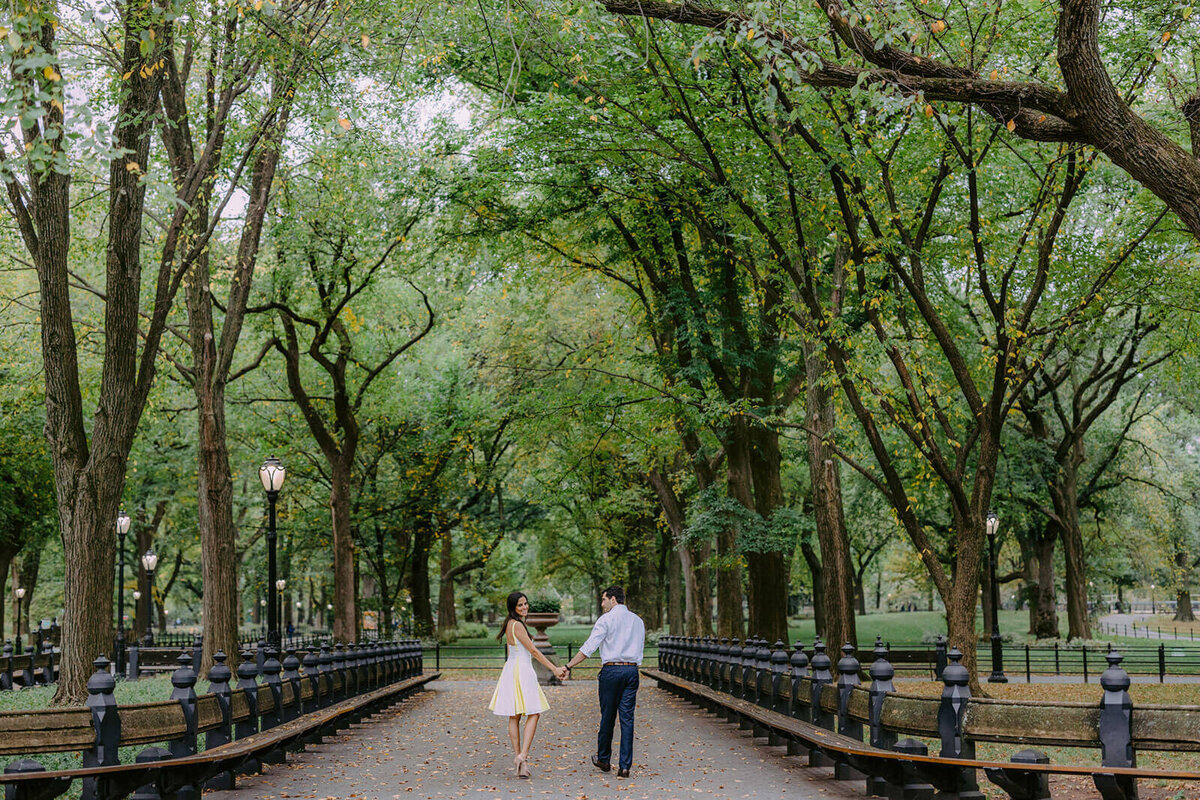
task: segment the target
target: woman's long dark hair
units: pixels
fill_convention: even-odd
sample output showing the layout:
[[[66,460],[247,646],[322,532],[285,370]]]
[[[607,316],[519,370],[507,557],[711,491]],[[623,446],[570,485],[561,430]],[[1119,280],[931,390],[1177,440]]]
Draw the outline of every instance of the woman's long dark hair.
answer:
[[[516,607],[521,598],[526,598],[525,594],[518,591],[514,591],[509,594],[506,601],[507,609],[507,615],[501,626],[497,639],[506,641],[506,632],[509,625],[510,621],[515,621],[524,625],[523,621],[516,611]]]

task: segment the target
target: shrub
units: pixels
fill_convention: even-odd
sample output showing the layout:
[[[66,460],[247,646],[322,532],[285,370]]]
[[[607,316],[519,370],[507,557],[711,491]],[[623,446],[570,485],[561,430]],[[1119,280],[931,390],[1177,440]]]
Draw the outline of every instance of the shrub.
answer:
[[[561,610],[561,600],[551,597],[537,597],[529,600],[529,613],[559,613]]]
[[[485,624],[478,622],[465,622],[457,626],[458,638],[463,639],[472,639],[485,638],[489,636],[489,630]]]
[[[465,622],[456,627],[442,631],[437,634],[437,641],[444,645],[448,645],[460,639],[469,639],[484,638],[488,636],[488,629],[484,624],[475,622]]]

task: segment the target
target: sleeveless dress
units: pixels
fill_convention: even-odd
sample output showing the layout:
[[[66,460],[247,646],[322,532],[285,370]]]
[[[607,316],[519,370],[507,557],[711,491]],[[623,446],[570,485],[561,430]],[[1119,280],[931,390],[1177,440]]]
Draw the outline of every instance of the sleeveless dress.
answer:
[[[539,714],[549,709],[549,704],[538,682],[529,651],[520,644],[507,644],[507,658],[488,707],[497,716],[510,716]]]

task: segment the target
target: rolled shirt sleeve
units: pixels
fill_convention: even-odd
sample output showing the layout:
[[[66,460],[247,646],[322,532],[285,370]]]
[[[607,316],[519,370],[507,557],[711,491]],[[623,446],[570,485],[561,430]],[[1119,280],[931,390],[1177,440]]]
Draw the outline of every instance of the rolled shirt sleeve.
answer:
[[[597,620],[588,638],[585,642],[579,649],[585,656],[591,657],[600,646],[607,633],[607,629],[609,614],[603,614]]]

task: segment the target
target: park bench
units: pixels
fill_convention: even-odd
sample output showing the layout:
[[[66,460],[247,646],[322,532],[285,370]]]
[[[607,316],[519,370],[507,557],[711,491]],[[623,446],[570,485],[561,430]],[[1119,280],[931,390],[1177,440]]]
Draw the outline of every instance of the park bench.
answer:
[[[237,687],[228,685],[232,674],[223,653],[216,654],[208,694],[196,695],[192,652],[179,653],[170,701],[117,706],[111,692],[115,684],[106,658],[97,658],[86,707],[0,713],[0,756],[83,751],[83,768],[49,772],[36,762],[25,758],[9,764],[0,780],[7,800],[41,800],[60,796],[74,780],[83,780],[83,800],[103,800],[133,795],[141,800],[164,797],[195,798],[200,787],[231,788],[235,773],[257,771],[259,763],[281,763],[285,750],[301,747],[405,697],[439,676],[424,673],[419,642],[406,642],[328,648],[301,654],[290,650],[281,665],[271,650],[264,665],[265,683],[258,683],[259,670],[250,652],[238,667]],[[135,764],[119,764],[119,747],[154,745],[166,741],[169,749],[152,746],[138,754]],[[198,734],[207,733],[204,753],[198,752]]]
[[[1109,653],[1110,668],[1101,678],[1104,694],[1099,703],[1009,701],[970,697],[968,672],[958,662],[962,655],[953,649],[943,677],[947,685],[940,698],[908,696],[895,692],[886,648],[877,641],[869,688],[862,683],[862,665],[853,657],[854,647],[846,645],[835,676],[824,646],[817,642],[811,662],[801,649],[788,656],[780,641],[773,650],[757,639],[731,648],[677,636],[660,640],[660,669],[644,671],[661,686],[732,720],[774,745],[787,744],[789,754],[808,755],[810,765],[834,766],[836,778],[866,778],[868,795],[904,798],[940,797],[979,800],[978,769],[1016,800],[1050,798],[1048,778],[1052,774],[1091,776],[1101,797],[1116,800],[1136,797],[1138,778],[1200,781],[1200,772],[1137,769],[1135,750],[1200,751],[1200,707],[1133,706],[1126,691],[1130,679],[1119,667],[1120,655]],[[1042,752],[1028,748],[1015,754],[1010,762],[980,761],[974,757],[976,741],[1019,743],[1023,745],[1099,747],[1103,766],[1053,765]],[[941,740],[941,753],[930,757],[926,743],[914,738],[898,740],[899,736]]]
[[[263,763],[282,751],[301,748],[306,744],[315,743],[384,708],[404,699],[426,684],[440,677],[439,672],[410,678],[309,714],[261,733],[190,756],[171,758],[168,750],[153,754],[163,758],[111,766],[52,771],[10,772],[0,775],[0,784],[6,785],[6,800],[50,799],[65,793],[73,780],[93,780],[97,797],[120,798],[139,790],[155,790],[162,798],[173,797],[182,789],[197,786],[223,775],[230,776],[249,765]],[[224,786],[232,789],[232,780],[228,779]]]

